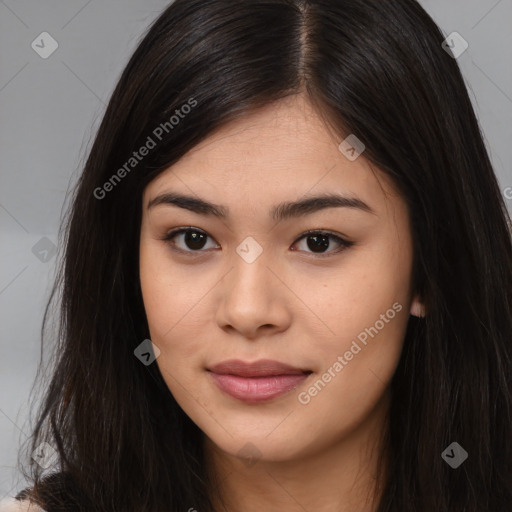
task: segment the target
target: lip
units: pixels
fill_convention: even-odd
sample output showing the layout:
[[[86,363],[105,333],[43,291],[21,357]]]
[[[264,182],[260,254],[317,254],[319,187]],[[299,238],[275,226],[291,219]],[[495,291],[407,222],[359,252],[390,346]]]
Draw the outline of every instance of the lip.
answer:
[[[270,400],[284,394],[300,385],[312,372],[308,370],[295,367],[274,360],[264,359],[249,363],[239,360],[228,360],[207,369],[214,382],[222,391],[235,398],[250,403],[257,403]]]

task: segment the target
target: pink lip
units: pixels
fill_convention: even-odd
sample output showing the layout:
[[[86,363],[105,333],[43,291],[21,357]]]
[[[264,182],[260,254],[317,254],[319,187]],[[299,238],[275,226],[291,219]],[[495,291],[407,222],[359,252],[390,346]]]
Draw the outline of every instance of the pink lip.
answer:
[[[223,391],[233,397],[243,401],[255,403],[270,400],[287,392],[296,387],[307,378],[311,371],[305,370],[271,360],[261,360],[251,363],[246,363],[240,360],[229,360],[214,366],[208,370],[216,385]]]

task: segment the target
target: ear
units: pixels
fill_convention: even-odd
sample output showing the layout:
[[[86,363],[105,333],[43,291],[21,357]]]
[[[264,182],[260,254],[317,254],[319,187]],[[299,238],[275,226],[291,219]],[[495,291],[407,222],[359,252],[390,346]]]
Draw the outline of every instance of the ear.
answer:
[[[410,312],[411,315],[422,318],[425,317],[425,307],[420,298],[416,295],[411,305]]]

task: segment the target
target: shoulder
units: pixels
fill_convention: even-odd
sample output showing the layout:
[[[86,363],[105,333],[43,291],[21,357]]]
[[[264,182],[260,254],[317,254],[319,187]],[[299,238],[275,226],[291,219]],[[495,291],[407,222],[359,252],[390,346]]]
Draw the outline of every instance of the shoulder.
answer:
[[[17,500],[13,497],[8,497],[0,500],[0,512],[46,512],[42,508],[38,506],[34,503],[29,500]]]

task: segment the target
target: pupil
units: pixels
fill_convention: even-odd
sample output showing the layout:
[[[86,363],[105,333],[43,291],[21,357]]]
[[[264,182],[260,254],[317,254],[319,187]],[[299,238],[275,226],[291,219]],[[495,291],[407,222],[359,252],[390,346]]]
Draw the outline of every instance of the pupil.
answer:
[[[328,249],[329,245],[329,235],[312,235],[307,237],[308,243],[308,248],[314,252],[322,252],[322,249]],[[191,231],[185,232],[185,241],[187,245],[190,249],[200,250],[204,247],[206,236],[202,233]]]
[[[329,239],[328,235],[312,235],[307,238],[308,242],[308,248],[313,251],[320,248],[320,249],[324,248],[327,249],[329,245]],[[311,240],[314,240],[314,242],[310,243]]]
[[[192,231],[185,232],[185,241],[187,245],[190,249],[202,249],[205,243],[205,234]]]

